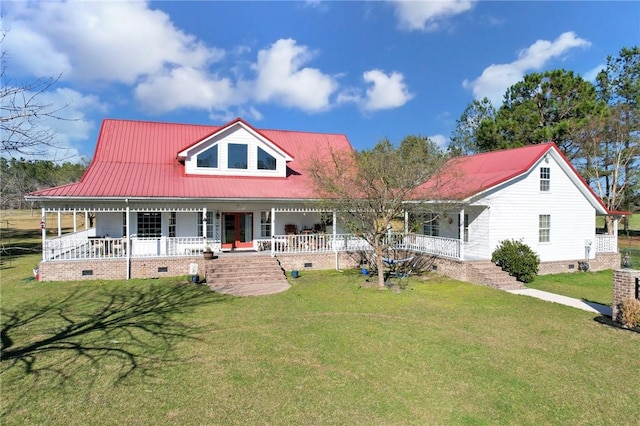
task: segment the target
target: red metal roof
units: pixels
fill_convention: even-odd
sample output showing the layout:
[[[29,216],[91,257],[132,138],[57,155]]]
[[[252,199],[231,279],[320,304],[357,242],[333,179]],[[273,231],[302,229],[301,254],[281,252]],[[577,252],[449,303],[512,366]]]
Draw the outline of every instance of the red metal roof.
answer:
[[[450,159],[443,168],[444,172],[426,183],[421,189],[422,194],[429,195],[432,199],[463,200],[497,186],[528,172],[545,154],[552,150],[558,155],[560,160],[575,176],[583,186],[585,191],[591,195],[604,212],[611,214],[617,213],[608,210],[602,201],[566,157],[553,142],[528,146],[518,148],[495,151]]]
[[[353,150],[345,135],[276,130],[254,130],[275,144],[294,159],[287,164],[289,170],[287,178],[184,175],[184,166],[176,157],[179,152],[227,126],[243,120],[237,119],[224,126],[211,126],[107,119],[103,123],[99,136],[94,157],[88,169],[80,182],[34,192],[29,195],[37,197],[132,197],[265,199],[307,199],[316,197],[307,176],[303,173],[303,165],[312,154],[315,159],[330,155],[330,150]]]
[[[185,175],[184,166],[177,158],[178,153],[226,127],[239,122],[251,127],[241,119],[236,119],[223,126],[212,126],[105,119],[101,128],[93,161],[80,182],[34,192],[29,196],[40,197],[175,198],[264,199],[308,199],[319,198],[304,171],[305,161],[328,158],[332,150],[353,150],[345,135],[276,130],[252,129],[275,144],[294,159],[288,165],[287,178]],[[421,198],[455,200],[462,200],[508,181],[526,172],[550,150],[554,150],[560,158],[576,175],[605,211],[606,207],[554,143],[547,143],[450,159],[439,175],[421,187],[416,196]]]
[[[519,148],[496,151],[450,159],[443,168],[444,172],[428,182],[423,188],[424,191],[430,191],[434,197],[438,199],[461,200],[512,179],[526,172],[551,148],[556,145],[552,143],[530,145]]]

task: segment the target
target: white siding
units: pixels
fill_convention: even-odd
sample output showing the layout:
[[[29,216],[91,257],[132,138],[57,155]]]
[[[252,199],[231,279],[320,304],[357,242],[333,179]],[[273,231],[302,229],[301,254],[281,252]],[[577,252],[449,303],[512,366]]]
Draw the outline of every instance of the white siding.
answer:
[[[479,251],[475,253],[489,259],[492,252],[502,240],[509,239],[521,240],[532,248],[540,257],[541,261],[550,261],[585,258],[585,240],[593,239],[595,226],[595,209],[564,172],[553,156],[549,156],[548,160],[542,159],[526,174],[489,192],[473,203],[490,206],[487,212],[489,226],[488,245],[485,252]],[[542,243],[538,241],[539,215],[551,215],[550,243]],[[551,175],[550,191],[540,192],[540,167],[549,167]],[[596,256],[593,249],[590,257]]]
[[[95,219],[96,227],[96,235],[101,237],[108,236],[118,238],[123,236],[123,212],[98,212]]]
[[[486,258],[486,253],[490,251],[490,208],[474,206],[465,208],[465,212],[469,217],[469,222],[468,233],[469,237],[468,242],[464,243],[464,254],[466,259],[481,259]]]

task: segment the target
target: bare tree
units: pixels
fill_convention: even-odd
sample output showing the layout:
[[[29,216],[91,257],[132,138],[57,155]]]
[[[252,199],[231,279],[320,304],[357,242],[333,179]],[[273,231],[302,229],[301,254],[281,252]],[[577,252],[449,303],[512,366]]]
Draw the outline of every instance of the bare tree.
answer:
[[[7,52],[3,50],[0,55],[0,79],[2,83],[0,90],[0,136],[2,144],[0,153],[4,156],[13,156],[17,154],[30,156],[43,154],[50,148],[57,148],[55,132],[49,127],[43,124],[45,120],[69,120],[60,116],[60,112],[69,104],[59,105],[43,101],[43,94],[51,89],[60,80],[60,75],[41,78],[25,83],[10,81],[7,77]],[[0,34],[0,45],[6,36],[6,31]]]
[[[388,236],[393,221],[403,217],[404,211],[409,207],[417,210],[427,202],[433,199],[438,183],[434,184],[447,157],[429,138],[410,136],[403,139],[399,147],[395,147],[386,139],[381,141],[372,149],[359,152],[351,151],[331,151],[328,159],[313,158],[305,167],[310,176],[315,188],[324,199],[321,203],[323,209],[337,210],[339,222],[350,232],[358,235],[368,242],[372,248],[378,274],[378,287],[384,287],[383,260],[385,253],[394,243]]]

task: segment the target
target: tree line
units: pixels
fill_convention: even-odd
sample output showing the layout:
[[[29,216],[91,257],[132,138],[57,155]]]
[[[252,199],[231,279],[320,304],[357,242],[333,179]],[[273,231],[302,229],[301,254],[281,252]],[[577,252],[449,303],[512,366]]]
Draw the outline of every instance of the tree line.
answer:
[[[598,74],[593,84],[573,72],[563,69],[529,74],[506,91],[501,105],[497,108],[486,98],[472,101],[462,113],[452,134],[449,150],[452,155],[464,155],[554,141],[604,202],[609,210],[638,211],[640,205],[640,46],[622,48],[617,56],[608,56],[605,67]]]
[[[0,179],[2,183],[0,187],[0,204],[2,209],[18,209],[31,207],[23,198],[27,193],[38,190],[79,181],[86,170],[87,165],[83,163],[74,163],[70,162],[60,163],[43,160],[33,160],[0,158]]]

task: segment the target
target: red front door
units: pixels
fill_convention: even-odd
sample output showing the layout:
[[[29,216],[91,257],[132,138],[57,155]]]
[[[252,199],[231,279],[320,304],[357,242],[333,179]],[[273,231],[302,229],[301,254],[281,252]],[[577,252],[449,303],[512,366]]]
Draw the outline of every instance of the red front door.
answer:
[[[222,224],[223,228],[222,249],[253,248],[253,213],[231,213],[227,212],[222,214]]]

